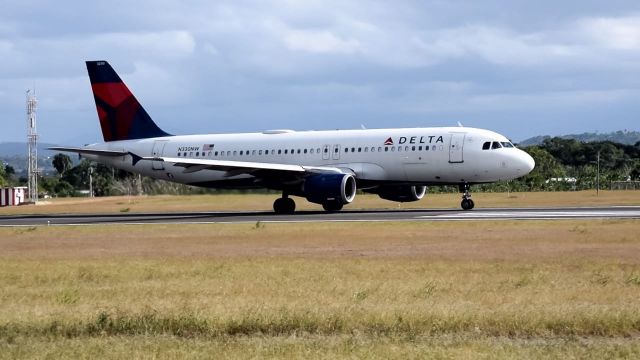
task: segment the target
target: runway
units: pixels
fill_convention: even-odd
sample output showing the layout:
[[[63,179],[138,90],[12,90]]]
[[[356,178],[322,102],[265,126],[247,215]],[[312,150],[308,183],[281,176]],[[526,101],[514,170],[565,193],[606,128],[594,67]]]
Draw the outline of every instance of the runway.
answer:
[[[640,219],[640,206],[616,206],[612,207],[537,208],[480,208],[469,211],[450,209],[404,210],[346,210],[334,213],[328,213],[320,211],[301,211],[291,215],[277,215],[271,212],[197,212],[96,214],[22,215],[0,216],[0,226],[41,226],[117,224],[191,224],[222,223],[253,223],[257,222],[270,223],[331,222],[374,222],[397,221],[470,221],[503,220],[549,220],[572,219]]]

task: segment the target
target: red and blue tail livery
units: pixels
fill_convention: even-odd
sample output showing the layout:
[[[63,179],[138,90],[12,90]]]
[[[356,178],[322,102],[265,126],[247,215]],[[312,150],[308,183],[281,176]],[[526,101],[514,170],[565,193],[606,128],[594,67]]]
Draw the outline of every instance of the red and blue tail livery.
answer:
[[[103,136],[105,142],[125,140],[142,139],[167,136],[171,136],[159,128],[154,122],[107,61],[87,61],[86,64],[91,84]]]

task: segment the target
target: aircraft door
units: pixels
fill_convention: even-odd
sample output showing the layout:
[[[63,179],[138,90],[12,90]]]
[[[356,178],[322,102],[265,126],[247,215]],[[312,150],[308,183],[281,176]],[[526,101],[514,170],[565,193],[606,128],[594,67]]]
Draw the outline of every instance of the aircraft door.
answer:
[[[162,157],[163,155],[164,148],[166,144],[167,140],[159,140],[154,142],[152,152],[152,156],[155,157]],[[164,170],[164,162],[162,161],[152,161],[152,169],[155,170]]]
[[[453,133],[451,135],[449,147],[449,163],[461,163],[464,161],[463,157],[463,153],[464,141],[466,134],[464,133]]]
[[[323,160],[329,160],[330,158],[330,152],[329,154],[330,149],[330,145],[324,145],[322,151],[322,156]]]
[[[335,144],[334,146],[333,144],[332,155],[332,159],[335,160],[339,160],[340,158],[340,150],[341,146],[339,144]]]

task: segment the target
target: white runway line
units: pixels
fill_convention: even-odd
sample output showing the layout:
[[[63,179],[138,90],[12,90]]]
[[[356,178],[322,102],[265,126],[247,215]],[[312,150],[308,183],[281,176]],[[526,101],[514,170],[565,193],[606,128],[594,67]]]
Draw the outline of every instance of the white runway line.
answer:
[[[465,212],[453,214],[444,214],[420,216],[420,218],[438,218],[442,219],[451,218],[479,219],[484,218],[562,218],[579,218],[600,217],[605,218],[628,217],[640,217],[640,211],[629,211],[623,210],[621,211],[529,211],[507,212]]]

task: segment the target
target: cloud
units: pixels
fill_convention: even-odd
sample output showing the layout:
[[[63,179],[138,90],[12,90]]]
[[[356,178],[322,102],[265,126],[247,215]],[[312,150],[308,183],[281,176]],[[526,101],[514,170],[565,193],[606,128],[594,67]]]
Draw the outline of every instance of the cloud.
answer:
[[[621,17],[617,18],[609,17],[589,18],[581,20],[577,24],[578,29],[585,33],[587,38],[593,41],[593,43],[603,48],[619,50],[640,50],[640,16],[631,16],[627,17]]]
[[[522,133],[552,133],[559,123],[532,118],[574,118],[594,128],[629,128],[630,115],[639,112],[640,73],[640,11],[636,1],[614,0],[615,4],[576,1],[523,3],[492,0],[483,2],[419,1],[404,2],[316,0],[302,2],[286,0],[262,1],[251,0],[174,2],[170,0],[98,3],[74,1],[68,4],[17,2],[7,4],[0,15],[0,106],[5,110],[0,120],[22,118],[24,89],[37,83],[44,121],[57,121],[80,132],[95,131],[93,107],[83,62],[88,59],[108,59],[157,120],[175,132],[240,131],[270,127],[335,128],[367,122],[367,127],[410,126],[473,119],[482,127],[518,131]],[[22,129],[10,129],[1,136],[9,137],[22,136]],[[66,136],[61,126],[49,128],[60,137]],[[513,118],[531,125],[525,126],[510,125]],[[91,116],[91,128],[85,117]]]

